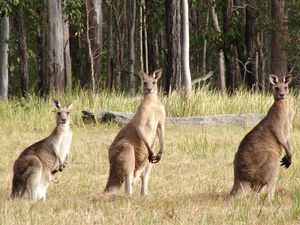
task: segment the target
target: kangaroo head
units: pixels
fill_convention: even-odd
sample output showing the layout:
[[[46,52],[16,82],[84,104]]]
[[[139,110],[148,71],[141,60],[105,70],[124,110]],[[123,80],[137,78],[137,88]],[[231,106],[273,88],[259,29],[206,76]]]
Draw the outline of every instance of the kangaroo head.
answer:
[[[143,71],[140,72],[140,76],[143,82],[143,93],[147,95],[150,94],[156,94],[157,92],[157,84],[158,80],[161,76],[162,72],[162,69],[158,69],[160,70],[155,70],[152,74],[148,75]]]
[[[292,77],[291,75],[287,75],[280,79],[275,75],[271,74],[269,78],[271,85],[272,83],[273,91],[273,95],[275,100],[281,100],[287,98],[289,93],[288,86],[288,85],[291,81]]]
[[[57,126],[67,124],[65,125],[69,125],[70,121],[70,113],[72,108],[75,101],[73,101],[69,103],[62,107],[59,101],[60,100],[53,100],[53,104],[52,102],[54,109],[55,114],[56,112],[56,122]]]

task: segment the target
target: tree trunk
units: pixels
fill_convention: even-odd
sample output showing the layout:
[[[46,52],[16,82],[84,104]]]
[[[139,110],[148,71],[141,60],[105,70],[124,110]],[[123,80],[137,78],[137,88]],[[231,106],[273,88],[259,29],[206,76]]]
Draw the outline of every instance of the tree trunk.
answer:
[[[206,73],[206,63],[207,47],[207,38],[206,35],[204,40],[203,47],[203,54],[202,61],[203,59],[202,64],[202,75],[204,76]],[[205,29],[205,34],[207,34],[209,26],[209,8],[206,13]]]
[[[272,31],[271,42],[271,72],[272,74],[276,74],[278,77],[282,77],[286,75],[288,71],[287,70],[287,53],[285,49],[287,40],[287,12],[285,8],[285,1],[283,0],[271,0],[271,18],[272,20],[276,26]]]
[[[225,58],[225,62],[226,70],[225,68],[226,78],[226,82],[227,90],[229,93],[233,93],[233,92],[236,87],[237,74],[237,70],[236,65],[237,65],[236,60],[237,56],[236,51],[237,41],[233,40],[235,39],[230,38],[230,39],[224,42],[224,52],[226,53]],[[229,32],[231,27],[233,26],[231,21],[232,21],[234,2],[233,0],[227,0],[227,2],[224,14],[223,23],[223,33],[226,34]]]
[[[129,59],[129,72],[128,87],[132,95],[133,94],[135,93],[135,79],[134,75],[135,57],[135,39],[134,41],[135,33],[135,28],[136,8],[136,0],[127,0],[127,8],[128,36]]]
[[[146,7],[145,0],[141,0],[141,8],[142,24],[141,24],[143,29],[142,34],[143,32],[143,39],[144,56],[143,54],[144,60],[144,67],[145,65],[144,72],[145,70],[146,74],[149,74],[148,57],[148,41],[147,28],[146,15],[145,10],[146,12]]]
[[[111,3],[109,6],[109,12],[108,31],[108,48],[107,67],[107,74],[106,83],[108,90],[112,90],[113,88],[113,73],[114,69],[113,56],[113,9]]]
[[[64,57],[63,34],[63,28],[62,7],[61,0],[54,1],[50,0],[47,0],[47,6],[48,28],[48,66],[50,86],[50,93],[56,92],[58,93],[63,91],[65,86],[64,61]]]
[[[189,56],[189,15],[188,4],[188,0],[182,0],[182,7],[183,17],[182,19],[183,23],[183,27],[182,53],[182,59],[183,75],[182,73],[183,79],[183,84],[185,93],[188,97],[190,95],[192,90],[191,79],[190,67]]]
[[[225,72],[225,66],[224,53],[222,48],[219,52],[219,73],[220,85],[220,89],[222,93],[225,93],[226,89]],[[221,30],[219,25],[218,18],[217,14],[215,10],[215,7],[213,4],[211,8],[213,22],[215,30],[217,31],[220,36],[221,34]],[[214,4],[214,0],[213,3]]]
[[[256,56],[257,48],[256,43],[257,31],[257,23],[256,18],[258,17],[258,13],[256,8],[254,6],[254,0],[247,0],[246,3],[246,29],[245,33],[246,55],[246,70],[244,79],[246,82],[247,86],[251,89],[258,85],[257,80],[258,73],[257,75],[256,73]]]
[[[19,6],[18,11],[17,20],[17,24],[19,29],[18,42],[19,46],[20,64],[20,73],[21,93],[24,98],[28,92],[28,81],[29,77],[28,72],[28,60],[26,36],[26,27],[25,29],[23,10],[22,6]]]
[[[154,24],[154,20],[153,16],[148,16],[147,19],[147,35],[148,39],[147,43],[148,55],[148,68],[150,73],[152,73],[156,69],[158,68],[157,61],[158,57],[157,44],[157,38],[153,24]],[[153,0],[147,0],[146,3],[146,10],[149,12],[154,12],[155,8],[154,9],[155,5]]]
[[[115,4],[117,5],[114,5],[114,1],[111,2],[113,9],[114,18],[116,27],[116,37],[117,35],[116,42],[116,54],[115,52],[116,58],[116,75],[113,80],[114,85],[117,90],[121,89],[121,72],[123,69],[124,49],[124,42],[125,34],[124,30],[126,30],[126,27],[124,27],[124,14],[126,6],[124,2],[124,0],[121,4],[120,0],[117,0]]]
[[[180,35],[181,33],[180,28],[181,20],[179,7],[180,5],[180,0],[165,0],[165,13],[166,17],[165,20],[167,47],[167,58],[166,85],[165,90],[169,95],[173,91],[177,91],[181,89],[182,80],[181,71],[181,42]]]
[[[92,88],[93,90],[98,89],[101,77],[101,62],[102,40],[102,0],[86,0],[86,7],[88,20],[87,21],[87,36],[90,50],[89,51],[90,58],[91,64],[91,76]]]
[[[140,44],[139,42],[140,46],[140,66],[142,71],[146,70],[145,69],[144,59],[143,54],[144,56],[143,40],[143,26],[142,28],[143,20],[143,10],[141,4],[140,7],[140,22],[139,20],[140,24],[139,30]]]
[[[0,21],[0,67],[1,71],[0,84],[0,97],[6,100],[8,99],[8,55],[9,47],[8,49],[9,33],[9,18],[8,16],[4,16]]]
[[[64,18],[63,28],[63,32],[64,54],[64,60],[65,66],[64,64],[65,72],[65,88],[67,92],[71,92],[72,88],[72,68],[70,52],[70,48],[69,23],[67,19],[68,18]]]
[[[36,39],[37,57],[38,75],[39,79],[38,84],[38,91],[40,96],[43,96],[47,94],[49,90],[48,89],[48,82],[47,75],[45,71],[45,59],[44,52],[45,38],[45,34],[44,29],[43,31],[40,25],[39,25],[37,30]]]

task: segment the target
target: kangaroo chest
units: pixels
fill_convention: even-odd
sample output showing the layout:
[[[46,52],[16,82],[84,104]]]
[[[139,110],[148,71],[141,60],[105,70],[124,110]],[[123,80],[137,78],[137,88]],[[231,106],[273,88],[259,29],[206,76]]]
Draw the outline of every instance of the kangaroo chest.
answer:
[[[62,136],[61,141],[59,147],[59,155],[62,162],[64,162],[65,161],[68,154],[70,150],[71,143],[73,134],[72,133],[70,130],[69,132],[68,132],[63,135]]]

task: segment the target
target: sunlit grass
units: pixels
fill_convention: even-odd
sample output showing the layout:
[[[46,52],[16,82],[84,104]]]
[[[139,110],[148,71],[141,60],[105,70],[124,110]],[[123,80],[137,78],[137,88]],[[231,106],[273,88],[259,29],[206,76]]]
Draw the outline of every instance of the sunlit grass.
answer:
[[[265,199],[265,195],[250,195],[247,199],[228,202],[223,199],[231,189],[233,181],[233,167],[232,163],[238,144],[251,127],[225,126],[181,127],[167,126],[165,138],[166,149],[160,162],[154,166],[149,183],[149,196],[140,198],[139,191],[140,183],[135,184],[133,197],[119,195],[108,198],[102,198],[98,196],[105,186],[109,167],[107,155],[107,149],[120,128],[117,124],[84,124],[81,119],[81,110],[86,109],[135,112],[140,100],[139,96],[133,98],[128,95],[103,93],[98,95],[84,92],[59,97],[62,103],[77,99],[72,116],[74,134],[69,165],[59,176],[60,183],[50,185],[46,202],[33,204],[26,199],[15,201],[8,200],[10,194],[13,162],[23,149],[34,142],[49,135],[54,126],[54,115],[52,111],[51,98],[41,99],[35,96],[24,99],[12,99],[8,102],[0,101],[0,144],[1,148],[0,167],[0,224],[298,224],[300,208],[300,168],[298,148],[300,144],[299,126],[294,126],[291,135],[292,148],[294,152],[293,165],[288,169],[280,168],[275,198],[272,205]],[[173,95],[169,98],[162,97],[168,116],[183,116],[237,113],[266,113],[273,101],[272,97],[240,91],[236,96],[225,96],[202,89],[191,96],[188,101],[184,97]],[[299,97],[293,96],[291,100],[293,107],[297,110]],[[296,114],[294,124],[300,123]],[[123,194],[123,187],[119,193]]]

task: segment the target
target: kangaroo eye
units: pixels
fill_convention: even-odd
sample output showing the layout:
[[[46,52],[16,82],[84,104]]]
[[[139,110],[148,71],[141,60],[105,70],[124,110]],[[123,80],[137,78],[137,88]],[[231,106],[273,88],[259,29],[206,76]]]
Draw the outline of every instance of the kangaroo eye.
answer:
[[[62,112],[57,112],[57,116],[58,114],[60,117],[61,113]]]
[[[144,86],[145,85],[148,83],[144,82]]]
[[[67,113],[68,116],[70,113],[69,111],[65,113]]]
[[[156,83],[157,82],[153,82],[154,86]]]

